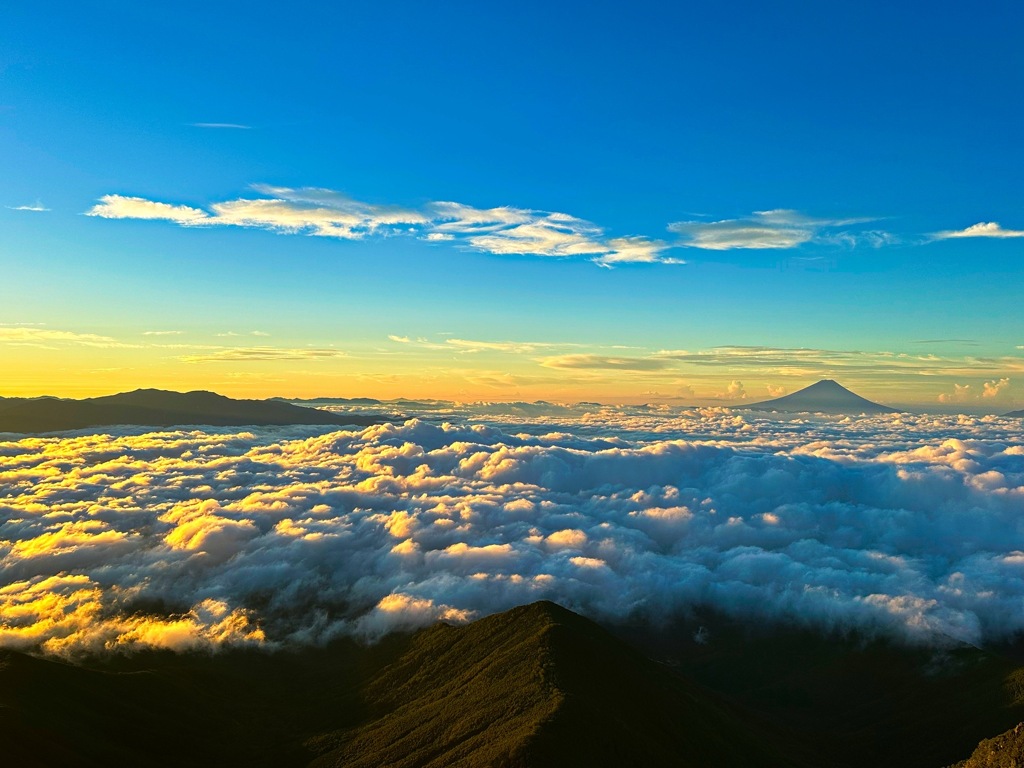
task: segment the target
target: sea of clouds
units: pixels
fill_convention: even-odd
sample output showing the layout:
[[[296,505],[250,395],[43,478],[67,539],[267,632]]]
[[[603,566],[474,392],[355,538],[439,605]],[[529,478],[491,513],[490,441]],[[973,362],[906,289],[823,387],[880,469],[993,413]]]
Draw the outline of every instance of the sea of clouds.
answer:
[[[1019,419],[898,414],[861,418],[776,416],[719,409],[528,404],[453,406],[431,404],[392,422],[367,428],[302,427],[163,430],[119,428],[112,434],[0,435],[0,647],[62,654],[143,647],[216,648],[224,644],[315,645],[345,634],[368,638],[438,620],[461,621],[548,598],[600,621],[642,616],[655,621],[706,604],[735,617],[795,621],[825,629],[861,629],[921,642],[991,643],[1024,630],[1024,433]]]

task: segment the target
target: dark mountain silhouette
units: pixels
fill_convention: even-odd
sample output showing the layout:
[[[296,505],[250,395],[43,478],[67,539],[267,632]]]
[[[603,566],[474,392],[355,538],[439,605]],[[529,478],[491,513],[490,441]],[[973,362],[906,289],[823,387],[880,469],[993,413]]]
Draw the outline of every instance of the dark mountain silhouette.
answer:
[[[739,406],[735,408],[785,412],[808,412],[844,415],[895,413],[899,410],[872,402],[850,391],[833,380],[825,379],[791,394],[771,400]]]
[[[1024,409],[1021,410],[1013,411],[1003,415],[1007,417],[1013,417],[1024,418]]]
[[[464,626],[437,625],[413,634],[393,634],[374,646],[340,639],[327,647],[289,651],[223,650],[214,654],[151,652],[86,659],[76,665],[0,650],[0,740],[5,764],[24,766],[192,765],[197,766],[439,766],[533,768],[552,766],[794,766],[938,768],[968,753],[987,734],[1002,731],[1024,718],[1024,672],[1006,659],[974,649],[917,649],[854,637],[826,637],[804,630],[745,626],[705,617],[704,642],[694,642],[695,619],[673,626],[617,628],[615,634],[552,603],[541,602],[495,615]]]
[[[917,646],[855,632],[830,633],[772,623],[755,624],[726,618],[705,609],[688,619],[655,627],[645,623],[615,629],[619,636],[686,677],[753,711],[766,713],[803,735],[816,757],[813,764],[833,768],[862,768],[866,766],[938,768],[965,756],[983,736],[1006,729],[1024,718],[1024,649],[1014,644],[990,651],[952,642],[941,647]]]
[[[322,735],[310,743],[318,747],[338,744],[313,762],[313,767],[375,768],[380,765],[433,768],[485,766],[558,767],[566,765],[700,767],[713,765],[776,766],[808,765],[794,754],[792,733],[780,739],[780,731],[648,659],[594,623],[547,601],[488,617],[464,628],[439,625],[415,635],[407,653],[372,679],[365,689],[372,710],[382,714],[359,728]]]
[[[0,432],[37,433],[117,425],[159,426],[202,425],[222,426],[311,424],[332,425],[365,425],[379,422],[375,417],[335,414],[272,400],[235,400],[205,390],[183,393],[153,389],[141,389],[109,396],[77,400],[50,398],[28,399],[9,399],[0,403]]]

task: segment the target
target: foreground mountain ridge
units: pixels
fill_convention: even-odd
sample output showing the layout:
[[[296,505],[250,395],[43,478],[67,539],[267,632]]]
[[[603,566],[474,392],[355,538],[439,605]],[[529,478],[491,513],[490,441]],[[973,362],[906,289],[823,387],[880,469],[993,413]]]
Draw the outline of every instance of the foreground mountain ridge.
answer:
[[[766,634],[716,625],[696,643],[691,625],[644,626],[663,648],[640,642],[658,661],[597,624],[552,603],[540,601],[460,626],[438,624],[412,634],[393,634],[370,646],[345,638],[323,648],[271,651],[242,649],[180,655],[159,651],[81,659],[77,665],[0,650],[0,737],[6,759],[17,766],[289,766],[542,768],[571,765],[860,767],[939,768],[965,755],[987,734],[1003,730],[1024,717],[1021,694],[1024,669],[972,648],[939,655],[939,668],[926,650],[811,635],[792,629]]]
[[[523,768],[574,765],[603,766],[642,765],[686,768],[712,765],[799,766],[808,764],[783,754],[777,733],[757,718],[649,660],[595,624],[551,602],[540,602],[488,617],[466,627],[436,626],[416,635],[407,654],[372,680],[366,689],[368,699],[385,714],[360,728],[319,737],[313,744],[341,743],[311,763],[314,768],[425,767],[519,766]]]
[[[24,433],[29,434],[121,425],[163,427],[190,425],[233,426],[312,425],[366,425],[377,423],[380,419],[357,415],[340,415],[275,400],[238,400],[207,391],[178,392],[155,389],[140,389],[114,395],[76,400],[52,398],[9,398],[0,400],[0,432]]]
[[[1024,764],[1024,721],[1003,733],[991,738],[982,741],[969,758],[948,768],[1021,768]]]

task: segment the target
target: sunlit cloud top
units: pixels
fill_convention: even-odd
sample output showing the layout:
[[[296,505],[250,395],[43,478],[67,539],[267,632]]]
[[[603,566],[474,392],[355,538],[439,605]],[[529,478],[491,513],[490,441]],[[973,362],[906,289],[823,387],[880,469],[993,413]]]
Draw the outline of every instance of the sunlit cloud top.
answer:
[[[936,239],[969,238],[1013,238],[1024,237],[1024,230],[1004,229],[998,222],[982,222],[969,226],[962,230],[957,230],[938,232],[932,236]]]
[[[639,614],[660,617],[705,604],[745,620],[786,620],[825,630],[850,629],[927,644],[998,642],[1024,630],[1021,513],[1024,453],[1017,420],[994,418],[912,416],[771,418],[721,409],[482,404],[444,411],[445,424],[418,418],[356,430],[309,427],[167,431],[121,428],[108,435],[74,434],[0,441],[1,502],[7,514],[0,532],[0,646],[67,655],[151,647],[182,650],[240,645],[277,647],[317,645],[342,635],[369,637],[442,619],[462,621],[540,599],[552,599],[595,618],[617,620]],[[743,389],[734,381],[726,395],[736,397]]]

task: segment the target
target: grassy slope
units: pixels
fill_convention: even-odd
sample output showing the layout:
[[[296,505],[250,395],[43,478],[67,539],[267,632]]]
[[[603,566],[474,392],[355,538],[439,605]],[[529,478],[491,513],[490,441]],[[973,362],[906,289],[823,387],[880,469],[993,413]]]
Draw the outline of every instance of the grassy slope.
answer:
[[[459,628],[439,626],[417,635],[407,654],[371,682],[366,691],[380,715],[375,721],[348,732],[329,733],[314,742],[322,748],[339,743],[313,765],[364,768],[385,765],[400,767],[485,766],[688,766],[726,765],[765,766],[798,765],[780,756],[777,736],[758,728],[755,719],[644,657],[596,625],[551,603],[529,605]]]

